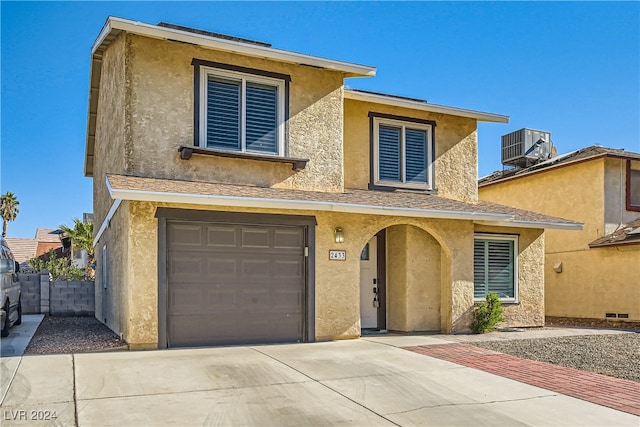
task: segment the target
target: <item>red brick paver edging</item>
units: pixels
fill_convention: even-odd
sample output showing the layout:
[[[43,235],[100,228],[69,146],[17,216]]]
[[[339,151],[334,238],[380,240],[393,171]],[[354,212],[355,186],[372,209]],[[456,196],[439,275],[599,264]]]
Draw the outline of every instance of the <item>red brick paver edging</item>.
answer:
[[[538,387],[635,415],[640,416],[640,383],[611,377],[604,375],[521,358],[514,356],[465,344],[449,344],[408,347],[402,347],[410,351],[480,370]]]

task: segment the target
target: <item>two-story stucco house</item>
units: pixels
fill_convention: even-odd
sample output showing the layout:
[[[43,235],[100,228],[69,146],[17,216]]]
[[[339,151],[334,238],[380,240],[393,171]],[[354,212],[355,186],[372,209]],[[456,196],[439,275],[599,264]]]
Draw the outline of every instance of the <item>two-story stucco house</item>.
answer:
[[[475,302],[491,290],[501,292],[509,325],[538,327],[544,324],[543,287],[544,228],[576,229],[581,224],[477,200],[477,121],[507,123],[505,116],[436,105],[417,100],[344,89],[345,78],[374,77],[375,68],[275,49],[269,45],[166,24],[151,25],[109,17],[93,47],[85,171],[93,179],[97,275],[96,316],[135,347],[167,347],[238,343],[315,341],[359,337],[363,328],[396,331],[458,331],[468,329]]]
[[[574,219],[584,224],[583,230],[577,233],[551,230],[545,234],[545,301],[546,313],[550,320],[580,319],[598,323],[613,322],[640,322],[640,153],[636,153],[596,146],[592,146],[552,158],[529,167],[496,172],[479,180],[479,194],[481,199],[525,209],[531,208],[544,213]]]

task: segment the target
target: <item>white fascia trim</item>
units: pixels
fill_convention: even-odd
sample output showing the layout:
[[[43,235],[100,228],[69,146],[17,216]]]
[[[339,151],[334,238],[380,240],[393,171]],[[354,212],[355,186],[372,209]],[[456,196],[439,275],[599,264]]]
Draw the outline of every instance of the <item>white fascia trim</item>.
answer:
[[[122,199],[118,199],[116,198],[113,202],[108,212],[99,229],[94,238],[93,248],[95,248],[99,242],[100,238],[108,226],[110,221],[119,207],[122,202]],[[105,180],[106,187],[110,195],[112,195],[112,189],[113,191],[107,176]]]
[[[108,226],[110,221],[121,204],[123,200],[119,199],[115,199],[112,204],[103,222],[94,239],[93,247],[96,247],[102,235]]]
[[[583,229],[583,223],[574,223],[534,221],[514,220],[516,219],[508,221],[476,221],[477,224],[482,225],[494,226],[509,227],[531,228],[548,229],[570,230],[575,231],[579,231]]]
[[[348,99],[366,102],[370,102],[425,111],[445,114],[464,117],[473,118],[479,121],[488,122],[505,123],[509,123],[509,116],[463,109],[409,100],[400,99],[395,97],[359,92],[345,89],[344,93],[344,97]]]
[[[451,219],[478,221],[508,221],[513,218],[512,215],[506,214],[475,213],[471,212],[391,207],[393,206],[380,206],[298,200],[273,199],[249,197],[209,195],[156,192],[136,190],[128,190],[110,189],[112,198],[125,200],[208,205],[221,205],[235,207],[267,208],[295,210],[311,210],[378,215],[393,216]]]
[[[161,27],[136,21],[113,17],[109,17],[98,37],[92,47],[92,54],[98,49],[112,29],[119,30],[154,38],[173,40],[219,50],[243,54],[251,56],[304,65],[309,65],[344,72],[354,76],[375,76],[377,68],[369,66],[328,59],[292,52],[229,40],[217,39],[207,36],[170,28]]]

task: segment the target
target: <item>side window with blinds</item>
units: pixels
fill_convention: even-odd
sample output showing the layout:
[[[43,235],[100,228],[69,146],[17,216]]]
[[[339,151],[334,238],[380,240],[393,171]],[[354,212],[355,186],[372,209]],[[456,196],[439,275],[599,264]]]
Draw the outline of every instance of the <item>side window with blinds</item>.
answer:
[[[484,299],[489,292],[497,293],[502,301],[514,302],[518,301],[517,288],[517,236],[476,235],[474,242],[474,299],[479,300]]]
[[[374,177],[375,185],[383,186],[433,189],[432,142],[433,129],[431,124],[406,122],[383,118],[375,118],[373,128],[374,136],[373,140],[374,146]]]
[[[278,142],[277,133],[278,125],[277,102],[277,87],[272,86],[247,83],[246,88],[246,145],[247,151],[256,151],[268,153],[278,153]]]
[[[207,86],[206,142],[206,146],[210,148],[217,148],[231,150],[241,150],[241,117],[240,115],[241,81],[234,81],[217,78],[213,76],[209,76]]]
[[[382,181],[395,181],[399,182],[401,178],[401,166],[400,162],[401,146],[401,128],[379,125],[379,179]]]
[[[636,211],[640,210],[640,169],[631,169],[631,160],[628,160],[628,165],[627,200],[627,209],[629,210]]]
[[[200,146],[213,149],[280,156],[284,156],[285,92],[284,81],[274,78],[231,71],[200,67],[200,134],[199,138]]]

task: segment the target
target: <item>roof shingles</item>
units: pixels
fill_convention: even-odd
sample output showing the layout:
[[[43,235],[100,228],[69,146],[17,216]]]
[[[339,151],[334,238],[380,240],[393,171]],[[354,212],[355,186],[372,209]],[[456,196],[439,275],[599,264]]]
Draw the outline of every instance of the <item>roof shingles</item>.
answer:
[[[579,227],[579,223],[556,217],[536,213],[483,201],[473,203],[454,200],[426,193],[403,191],[380,191],[347,189],[342,193],[321,192],[227,184],[117,175],[108,175],[107,179],[112,192],[135,193],[158,193],[180,195],[193,195],[205,198],[209,196],[287,201],[314,202],[350,206],[359,206],[386,209],[443,213],[486,214],[495,216],[498,221],[502,216],[505,221],[513,221],[537,223],[553,223]]]
[[[36,256],[38,241],[34,239],[20,238],[14,238],[6,237],[5,240],[10,249],[14,256],[15,260],[22,264],[28,260]]]

